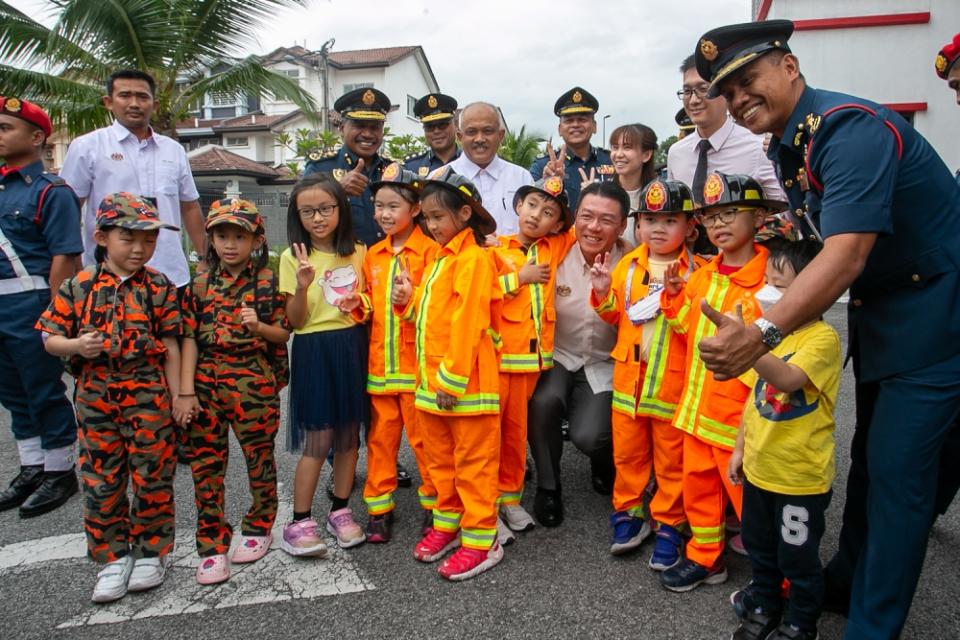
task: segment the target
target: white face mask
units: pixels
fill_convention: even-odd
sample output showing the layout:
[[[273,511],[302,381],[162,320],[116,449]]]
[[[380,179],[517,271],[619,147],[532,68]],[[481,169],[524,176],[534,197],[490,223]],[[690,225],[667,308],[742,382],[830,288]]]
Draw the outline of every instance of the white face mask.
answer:
[[[634,325],[639,325],[645,323],[655,318],[659,315],[660,311],[661,286],[657,286],[654,290],[642,299],[632,304],[627,311],[628,316]]]
[[[783,296],[782,292],[778,289],[770,284],[767,284],[755,293],[754,297],[759,304],[764,314],[766,314]]]

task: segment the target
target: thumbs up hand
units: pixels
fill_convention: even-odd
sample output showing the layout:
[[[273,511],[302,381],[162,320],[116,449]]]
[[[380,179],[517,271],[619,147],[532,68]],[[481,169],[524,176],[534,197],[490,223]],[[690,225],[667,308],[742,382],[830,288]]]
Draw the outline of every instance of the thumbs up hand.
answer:
[[[353,169],[345,174],[340,180],[340,184],[348,196],[356,197],[361,195],[370,181],[364,173],[365,165],[364,159],[360,158]]]

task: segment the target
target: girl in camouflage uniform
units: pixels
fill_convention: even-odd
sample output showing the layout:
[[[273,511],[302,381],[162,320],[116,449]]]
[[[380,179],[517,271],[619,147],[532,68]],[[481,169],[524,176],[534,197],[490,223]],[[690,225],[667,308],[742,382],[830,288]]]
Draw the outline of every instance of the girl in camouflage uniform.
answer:
[[[170,414],[171,398],[179,387],[181,317],[174,285],[161,273],[144,265],[152,257],[160,229],[179,230],[161,222],[155,208],[139,197],[125,192],[108,195],[99,205],[96,221],[97,262],[63,283],[53,301],[37,322],[49,353],[68,359],[68,371],[76,377],[75,403],[78,420],[85,530],[90,558],[106,565],[100,572],[91,600],[104,603],[122,598],[129,591],[141,591],[158,586],[164,579],[168,555],[174,544],[174,502],[173,491],[175,426]],[[128,503],[128,483],[134,498]]]
[[[268,255],[262,219],[254,204],[244,200],[213,203],[205,225],[208,233],[208,272],[196,274],[183,299],[184,333],[180,392],[174,407],[174,416],[187,432],[198,514],[196,542],[201,561],[195,574],[199,584],[216,584],[230,578],[230,563],[249,563],[260,559],[269,549],[278,506],[274,441],[279,425],[279,390],[285,380],[286,344],[289,336],[284,309],[284,298],[278,294],[275,275],[266,265]],[[241,447],[246,463],[252,503],[242,522],[242,538],[228,560],[233,531],[224,514],[224,483],[229,447],[228,434],[231,428]]]

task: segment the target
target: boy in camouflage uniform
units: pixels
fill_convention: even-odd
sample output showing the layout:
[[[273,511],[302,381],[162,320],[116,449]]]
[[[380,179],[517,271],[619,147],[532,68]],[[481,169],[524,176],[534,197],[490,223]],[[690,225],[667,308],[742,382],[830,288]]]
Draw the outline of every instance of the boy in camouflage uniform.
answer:
[[[63,283],[53,301],[37,322],[49,353],[68,359],[67,370],[76,377],[75,406],[80,425],[81,480],[85,499],[84,520],[90,558],[107,566],[99,573],[92,599],[96,602],[116,601],[129,590],[146,590],[162,583],[175,534],[173,489],[175,428],[171,418],[171,395],[179,384],[179,335],[182,328],[176,289],[162,273],[144,265],[152,255],[160,229],[178,229],[161,222],[153,206],[128,192],[107,195],[98,207],[96,236],[98,261]],[[133,501],[128,504],[128,483],[132,487]]]

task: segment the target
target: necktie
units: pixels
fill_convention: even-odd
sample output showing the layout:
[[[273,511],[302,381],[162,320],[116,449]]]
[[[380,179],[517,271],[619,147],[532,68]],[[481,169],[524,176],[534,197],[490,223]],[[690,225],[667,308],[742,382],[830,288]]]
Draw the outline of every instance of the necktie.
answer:
[[[702,139],[698,144],[699,153],[697,165],[694,176],[692,185],[694,200],[699,203],[703,203],[703,190],[706,178],[707,168],[707,153],[712,147],[708,139]]]

